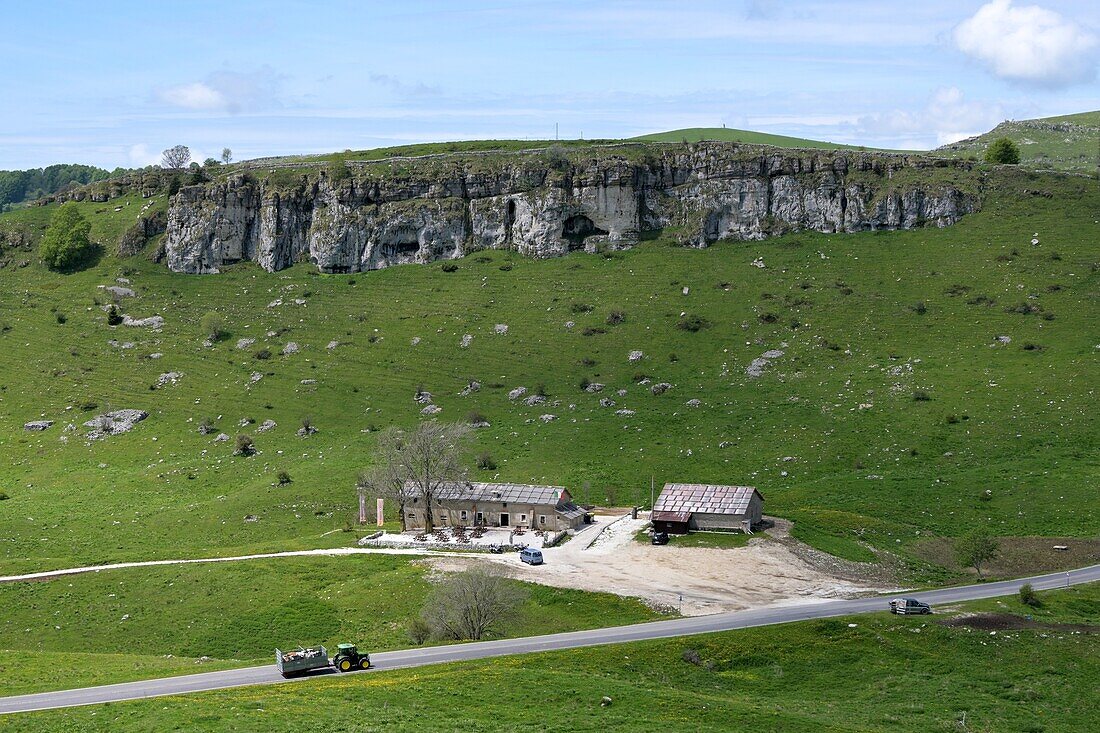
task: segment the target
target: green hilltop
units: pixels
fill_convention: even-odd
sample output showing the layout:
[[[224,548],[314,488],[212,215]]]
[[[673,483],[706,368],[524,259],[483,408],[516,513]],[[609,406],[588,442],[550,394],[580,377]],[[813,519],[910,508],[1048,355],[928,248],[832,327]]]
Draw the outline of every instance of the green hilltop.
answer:
[[[1020,151],[1021,165],[1032,168],[1095,173],[1100,169],[1100,111],[1090,112],[1039,119],[1003,122],[987,133],[938,148],[931,154],[949,157],[981,157],[990,143],[997,139],[1007,137],[1017,145]]]
[[[781,148],[847,150],[885,150],[877,148],[843,144],[737,129],[721,127],[722,128],[687,128],[638,136],[630,139],[636,141],[673,143],[710,141],[731,142],[771,146]]]

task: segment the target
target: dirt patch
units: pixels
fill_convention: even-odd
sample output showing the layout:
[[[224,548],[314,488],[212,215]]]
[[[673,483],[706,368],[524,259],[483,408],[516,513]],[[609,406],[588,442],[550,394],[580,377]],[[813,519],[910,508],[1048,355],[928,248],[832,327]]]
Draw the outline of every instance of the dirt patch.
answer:
[[[782,544],[792,553],[817,570],[837,578],[859,583],[872,583],[878,585],[895,585],[899,576],[896,557],[875,548],[870,548],[882,562],[878,563],[860,562],[843,559],[812,547],[792,537],[790,531],[793,523],[788,520],[772,517],[765,517],[766,523],[771,524],[765,532],[769,537]]]
[[[951,628],[966,627],[986,631],[999,631],[1025,629],[1041,629],[1092,634],[1100,632],[1100,626],[1085,624],[1046,623],[1013,614],[992,613],[966,614],[937,622]]]
[[[648,520],[600,515],[596,524],[587,527],[564,546],[544,549],[545,565],[532,567],[521,563],[516,554],[424,560],[436,570],[460,570],[475,562],[494,562],[514,578],[551,586],[606,592],[641,599],[654,608],[677,610],[688,616],[782,604],[810,603],[826,599],[847,598],[890,589],[870,582],[846,579],[822,570],[798,556],[784,543],[759,535],[742,548],[681,548],[637,543],[633,537],[647,525]]]
[[[1069,570],[1100,563],[1100,538],[1034,537],[999,537],[1000,555],[983,569],[983,575],[989,578],[1009,578]],[[971,569],[959,569],[955,558],[954,541],[950,538],[930,538],[917,542],[913,547],[914,553],[920,558],[944,567],[958,570],[962,578],[975,577],[976,573]],[[1064,546],[1066,550],[1056,550],[1054,546]]]

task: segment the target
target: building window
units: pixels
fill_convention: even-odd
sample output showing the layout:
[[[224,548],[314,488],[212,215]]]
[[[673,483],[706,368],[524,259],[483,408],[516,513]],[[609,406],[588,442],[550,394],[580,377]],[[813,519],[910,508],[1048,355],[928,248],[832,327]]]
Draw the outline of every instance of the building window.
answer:
[[[539,515],[539,522],[540,526],[544,526],[546,523],[546,515]]]
[[[526,523],[527,521],[527,515],[525,514],[521,514],[520,513],[519,518],[520,523]]]
[[[460,519],[464,522],[468,520],[468,514],[467,510],[461,510],[460,513]]]
[[[476,515],[476,521],[475,523],[479,525],[484,523],[484,516],[483,512],[477,512]]]

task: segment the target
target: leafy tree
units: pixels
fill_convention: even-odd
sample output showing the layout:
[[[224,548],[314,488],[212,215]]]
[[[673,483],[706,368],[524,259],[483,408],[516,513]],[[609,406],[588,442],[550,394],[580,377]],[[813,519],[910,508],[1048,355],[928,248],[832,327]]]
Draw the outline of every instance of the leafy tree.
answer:
[[[187,167],[191,159],[191,154],[189,148],[183,145],[177,145],[162,151],[162,167],[171,170],[181,170]]]
[[[992,164],[1018,164],[1020,161],[1020,154],[1018,146],[1010,139],[1006,137],[1002,137],[991,143],[985,153],[985,161]]]
[[[200,320],[200,327],[202,332],[205,337],[212,341],[216,341],[224,337],[226,333],[223,317],[216,312],[210,311],[203,315]]]
[[[997,540],[993,537],[983,528],[979,528],[969,534],[958,539],[955,544],[955,550],[958,561],[964,566],[972,567],[976,570],[979,580],[982,579],[982,567],[999,555],[999,548]]]
[[[40,244],[39,254],[48,267],[57,270],[69,269],[78,265],[89,257],[94,250],[94,245],[89,241],[90,224],[82,215],[75,203],[69,202],[62,205],[53,216]]]
[[[230,148],[224,147],[221,153],[221,159],[222,163],[227,164],[231,163],[232,157],[232,152]]]

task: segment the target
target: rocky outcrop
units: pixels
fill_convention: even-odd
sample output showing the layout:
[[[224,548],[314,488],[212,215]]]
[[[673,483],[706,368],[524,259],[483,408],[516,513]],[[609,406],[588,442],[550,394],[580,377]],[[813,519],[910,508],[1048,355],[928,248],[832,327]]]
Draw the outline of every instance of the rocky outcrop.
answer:
[[[403,263],[423,263],[462,256],[480,249],[509,249],[534,257],[551,257],[579,249],[620,248],[662,233],[686,245],[703,246],[721,239],[758,239],[788,231],[849,232],[949,225],[980,206],[977,175],[966,162],[847,151],[789,151],[724,143],[703,143],[692,145],[628,145],[574,149],[568,154],[533,151],[478,158],[471,154],[346,165],[338,169],[282,168],[260,173],[236,173],[216,182],[184,188],[170,200],[165,253],[171,270],[209,274],[228,264],[250,259],[272,272],[305,260],[330,273],[371,270]]]

